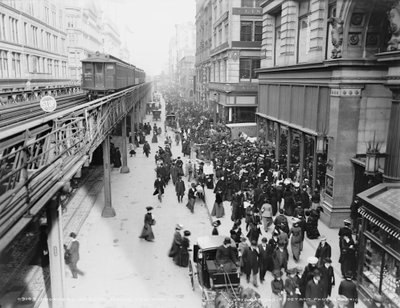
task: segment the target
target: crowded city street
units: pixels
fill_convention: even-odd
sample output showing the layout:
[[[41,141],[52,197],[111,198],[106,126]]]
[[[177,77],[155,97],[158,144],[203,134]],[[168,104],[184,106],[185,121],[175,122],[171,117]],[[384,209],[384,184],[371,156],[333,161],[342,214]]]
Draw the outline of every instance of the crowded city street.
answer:
[[[136,149],[136,155],[128,158],[129,173],[122,175],[116,167],[112,172],[112,202],[117,215],[113,218],[103,219],[100,214],[104,204],[103,191],[98,195],[94,206],[78,236],[80,244],[80,255],[78,279],[73,279],[67,266],[66,277],[67,300],[85,307],[152,307],[160,305],[167,308],[200,307],[202,293],[195,275],[194,290],[191,285],[188,268],[177,266],[168,255],[176,226],[181,224],[182,230],[190,230],[190,249],[199,237],[211,235],[213,230],[212,222],[217,220],[221,223],[218,229],[219,234],[229,237],[232,226],[230,202],[224,201],[225,215],[217,219],[211,216],[215,195],[212,189],[205,188],[205,204],[200,200],[196,200],[193,214],[186,206],[187,192],[181,204],[177,201],[175,189],[171,182],[167,185],[161,202],[153,195],[156,165],[154,155],[164,144],[165,136],[173,137],[174,131],[170,127],[158,137],[158,143],[150,143],[151,151],[148,159],[140,147]],[[342,279],[340,271],[338,229],[332,229],[320,222],[318,229],[332,247],[332,264],[336,281],[332,291],[332,297],[336,299],[339,284]],[[272,273],[267,271],[264,283],[255,288],[251,282],[246,281],[245,275],[241,275],[241,284],[245,287],[250,287],[260,294],[263,305],[270,308],[274,301],[271,288]],[[305,239],[302,253],[299,262],[295,263],[292,257],[289,257],[288,268],[307,267],[309,257],[314,256],[320,240]],[[143,225],[143,218],[148,206],[154,207],[151,212],[156,222],[153,227],[154,241],[148,241],[139,238]],[[161,121],[152,121],[150,114],[145,117],[144,123],[150,122],[152,126],[164,127],[165,115],[165,102],[161,98]],[[171,144],[173,158],[181,157],[185,163],[190,159],[181,154],[181,145]],[[263,229],[260,238],[265,236],[270,241],[274,229],[273,224],[267,233]],[[192,182],[185,175],[184,182],[187,190]],[[40,308],[47,308],[45,300]],[[240,226],[245,230],[245,219]],[[114,142],[118,144],[118,137],[113,137]],[[193,159],[198,165],[201,160]],[[361,302],[358,307],[364,307]],[[292,223],[289,217],[290,228]]]
[[[400,0],[20,0],[0,0],[0,308],[400,308]]]

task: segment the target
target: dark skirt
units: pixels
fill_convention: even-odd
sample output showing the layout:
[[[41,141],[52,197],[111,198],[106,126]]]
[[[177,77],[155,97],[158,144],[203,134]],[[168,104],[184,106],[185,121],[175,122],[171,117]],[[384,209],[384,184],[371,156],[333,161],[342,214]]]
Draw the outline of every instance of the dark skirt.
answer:
[[[143,228],[140,236],[138,237],[144,239],[148,241],[154,240],[155,237],[154,236],[151,225],[149,224],[145,224]]]
[[[183,267],[188,267],[189,261],[189,254],[187,248],[181,247],[179,251],[173,259],[176,265]]]

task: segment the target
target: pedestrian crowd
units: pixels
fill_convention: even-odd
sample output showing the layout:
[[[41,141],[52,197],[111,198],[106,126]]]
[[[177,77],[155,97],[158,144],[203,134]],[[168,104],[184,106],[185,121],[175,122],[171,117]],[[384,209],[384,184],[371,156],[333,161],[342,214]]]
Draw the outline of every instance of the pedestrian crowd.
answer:
[[[280,307],[299,308],[304,306],[317,308],[332,307],[332,288],[336,283],[332,263],[332,249],[326,238],[319,233],[318,224],[322,210],[320,194],[320,187],[311,188],[308,179],[303,179],[301,183],[298,173],[285,170],[278,161],[274,159],[274,152],[256,141],[243,138],[232,140],[228,129],[224,125],[212,123],[210,112],[193,103],[175,103],[166,97],[167,112],[174,112],[178,124],[174,139],[177,145],[181,144],[183,157],[194,152],[200,162],[189,160],[185,167],[181,157],[173,159],[170,147],[172,142],[171,138],[167,138],[164,147],[159,147],[155,154],[156,166],[156,179],[154,183],[155,192],[161,205],[164,189],[171,179],[175,189],[178,202],[182,202],[186,192],[186,188],[182,178],[185,174],[193,181],[187,191],[188,198],[187,207],[193,213],[196,199],[204,197],[204,188],[213,189],[216,198],[210,215],[218,219],[212,223],[212,235],[219,235],[220,218],[225,217],[224,201],[231,205],[231,220],[233,225],[230,231],[230,236],[218,250],[216,259],[227,271],[238,268],[247,281],[257,287],[265,282],[266,273],[270,272],[274,278],[271,283],[271,289],[273,294],[272,307]],[[357,287],[354,283],[357,255],[356,244],[352,237],[351,223],[347,220],[339,232],[339,243],[342,278],[339,288],[340,302],[348,307],[353,307],[358,301]],[[182,232],[184,226],[177,224],[169,255],[178,266],[188,266],[189,230]],[[306,257],[308,265],[304,268],[300,266],[289,268],[288,263],[290,257],[298,265],[303,250],[303,242],[306,237],[313,240],[318,238],[319,244],[314,254]],[[205,166],[213,168],[213,175],[204,173]],[[151,220],[147,216],[147,224],[151,230]],[[232,254],[231,243],[234,243]]]

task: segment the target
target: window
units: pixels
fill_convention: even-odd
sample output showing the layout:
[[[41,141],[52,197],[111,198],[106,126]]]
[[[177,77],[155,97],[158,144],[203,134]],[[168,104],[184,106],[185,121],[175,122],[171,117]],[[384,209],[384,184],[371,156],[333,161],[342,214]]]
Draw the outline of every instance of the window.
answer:
[[[45,21],[48,25],[49,23],[49,8],[47,7],[44,8],[44,13]]]
[[[253,8],[256,7],[260,7],[261,0],[242,0],[241,3],[241,7],[249,7]]]
[[[56,14],[55,9],[52,9],[51,16],[52,14],[52,24],[55,28],[56,26]]]
[[[245,22],[241,22],[241,26],[240,39],[242,41],[252,41],[252,30],[253,22],[249,22],[247,21]]]
[[[8,70],[8,56],[6,51],[0,50],[0,73],[2,78],[6,78],[9,77]]]
[[[65,78],[67,77],[67,72],[66,63],[64,60],[62,63],[62,77]]]
[[[55,53],[56,52],[58,52],[58,46],[57,41],[58,39],[56,35],[53,35],[53,39],[54,43],[53,45]]]
[[[225,42],[228,42],[229,36],[229,23],[226,23],[224,28]]]
[[[57,60],[55,60],[54,63],[55,77],[59,77],[59,61]]]
[[[27,34],[28,30],[28,26],[26,22],[24,22],[24,41],[25,45],[28,45],[28,32]]]
[[[10,41],[16,43],[18,43],[18,23],[17,19],[10,17],[9,18],[10,36]]]
[[[218,41],[218,45],[220,45],[222,42],[222,26],[219,26],[218,33],[218,39],[219,37]]]
[[[258,22],[248,21],[242,21],[241,23],[241,27],[240,40],[243,41],[261,41],[262,39],[262,22],[256,21]]]
[[[281,51],[281,12],[279,12],[279,14],[275,16],[275,42],[274,47],[275,45],[274,56],[274,65],[278,65]]]
[[[51,59],[47,59],[47,73],[51,75],[52,75],[53,71],[52,73],[52,61]]]
[[[38,39],[37,32],[38,28],[34,26],[31,26],[32,39],[32,43],[33,47],[38,47]]]
[[[31,61],[31,72],[34,73],[38,73],[38,58],[36,56],[32,56],[30,57]]]
[[[46,48],[49,50],[51,50],[51,34],[47,32],[46,33]]]
[[[5,26],[5,16],[4,14],[0,14],[0,38],[1,40],[5,40],[6,39]]]
[[[306,62],[309,49],[310,35],[310,23],[309,19],[310,11],[310,0],[304,0],[299,3],[299,23],[298,27],[299,31],[298,36],[298,62]]]
[[[258,22],[258,21],[254,23],[254,41],[260,41],[261,43],[262,39],[262,22]]]
[[[248,80],[257,79],[257,76],[254,70],[260,68],[260,59],[240,58],[239,70],[239,76],[240,80],[244,79]]]
[[[13,77],[20,77],[21,75],[20,57],[20,54],[18,53],[12,53],[12,73]]]

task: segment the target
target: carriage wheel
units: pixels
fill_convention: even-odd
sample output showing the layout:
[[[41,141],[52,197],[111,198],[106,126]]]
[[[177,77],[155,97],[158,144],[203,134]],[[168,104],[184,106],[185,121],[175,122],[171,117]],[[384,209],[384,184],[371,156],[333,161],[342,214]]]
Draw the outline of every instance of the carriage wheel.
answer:
[[[194,283],[194,277],[193,266],[191,261],[189,261],[189,266],[188,264],[189,272],[189,276],[191,283],[193,292],[195,290]]]

